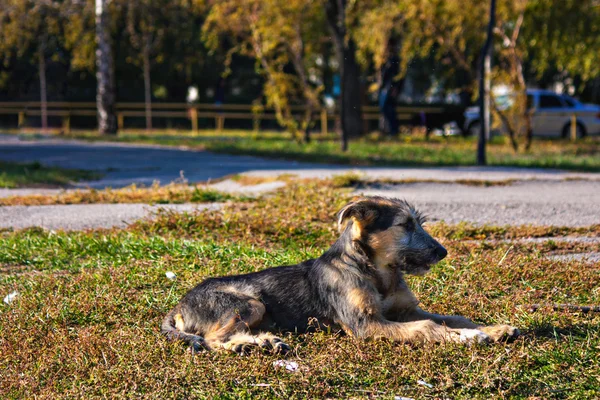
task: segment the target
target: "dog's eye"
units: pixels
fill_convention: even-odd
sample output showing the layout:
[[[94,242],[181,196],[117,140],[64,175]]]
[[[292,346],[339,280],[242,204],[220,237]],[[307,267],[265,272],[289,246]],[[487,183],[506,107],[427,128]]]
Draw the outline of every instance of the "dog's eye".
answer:
[[[411,230],[414,229],[414,222],[411,220],[406,220],[408,221],[404,221],[396,223],[395,226],[403,227],[403,228],[407,230]]]

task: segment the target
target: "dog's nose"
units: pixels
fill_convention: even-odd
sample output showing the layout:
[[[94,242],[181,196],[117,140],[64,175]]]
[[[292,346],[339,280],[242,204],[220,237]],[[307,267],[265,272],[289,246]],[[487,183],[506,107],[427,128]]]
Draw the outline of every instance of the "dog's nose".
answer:
[[[444,259],[447,255],[447,250],[442,246],[438,246],[436,249],[436,253],[440,260]]]

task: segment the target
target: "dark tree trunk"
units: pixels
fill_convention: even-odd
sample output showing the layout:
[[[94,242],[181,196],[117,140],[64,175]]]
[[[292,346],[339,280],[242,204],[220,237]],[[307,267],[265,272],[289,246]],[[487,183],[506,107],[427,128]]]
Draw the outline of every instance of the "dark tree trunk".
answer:
[[[490,137],[490,80],[491,58],[492,51],[493,29],[495,25],[495,12],[496,0],[491,0],[490,7],[490,18],[487,33],[487,38],[481,53],[480,67],[479,86],[480,124],[481,128],[478,142],[477,159],[477,165],[486,165],[486,142]]]
[[[533,127],[532,114],[530,110],[526,110],[524,115],[525,123],[526,137],[525,150],[528,151],[532,148],[531,147],[533,136]]]
[[[117,126],[115,110],[115,87],[113,61],[113,57],[110,40],[109,23],[109,18],[107,6],[107,0],[96,0],[95,14],[96,32],[96,63],[97,93],[96,97],[98,116],[98,128],[100,134],[117,134]]]
[[[362,133],[363,126],[362,121],[360,86],[360,69],[355,57],[356,47],[352,39],[346,36],[345,14],[346,0],[329,0],[326,4],[326,9],[328,25],[332,35],[337,57],[339,63],[341,87],[340,104],[340,108],[342,131],[342,150],[346,151],[348,147],[348,143],[349,139],[359,137]]]
[[[307,104],[307,109],[305,117],[303,122],[304,130],[304,142],[306,143],[310,143],[311,139],[311,128],[313,109],[311,103]]]
[[[152,119],[151,96],[151,87],[150,64],[150,49],[148,43],[144,43],[143,54],[143,64],[144,86],[145,106],[146,130],[152,130]]]
[[[40,85],[40,98],[41,120],[42,131],[45,132],[48,128],[47,101],[47,92],[46,69],[45,57],[46,39],[42,38],[38,47],[38,69]]]

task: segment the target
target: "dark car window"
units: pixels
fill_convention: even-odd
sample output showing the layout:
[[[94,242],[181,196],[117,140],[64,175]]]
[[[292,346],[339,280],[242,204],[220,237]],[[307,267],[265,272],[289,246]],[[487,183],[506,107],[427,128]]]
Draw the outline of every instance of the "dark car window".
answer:
[[[559,97],[558,96],[548,95],[540,95],[539,104],[539,108],[563,108],[564,106]]]
[[[534,103],[533,100],[533,96],[531,95],[527,95],[527,105],[526,103],[527,110],[529,110],[533,107]]]
[[[567,104],[567,106],[571,108],[576,106],[576,104],[573,100],[568,97],[562,97],[563,101]]]

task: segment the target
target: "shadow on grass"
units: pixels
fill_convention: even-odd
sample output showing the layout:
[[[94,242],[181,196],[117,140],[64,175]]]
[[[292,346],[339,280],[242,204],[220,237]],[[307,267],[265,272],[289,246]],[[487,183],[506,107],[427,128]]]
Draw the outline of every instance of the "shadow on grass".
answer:
[[[559,327],[553,325],[549,323],[545,323],[530,330],[522,333],[522,337],[554,339],[558,341],[574,339],[584,339],[589,337],[590,330],[596,332],[600,331],[600,324],[570,325]]]
[[[45,166],[38,162],[26,163],[21,163],[0,161],[0,187],[10,188],[25,187],[68,187],[72,182],[86,180],[97,180],[103,176],[99,172],[76,169],[68,169],[55,167]]]

